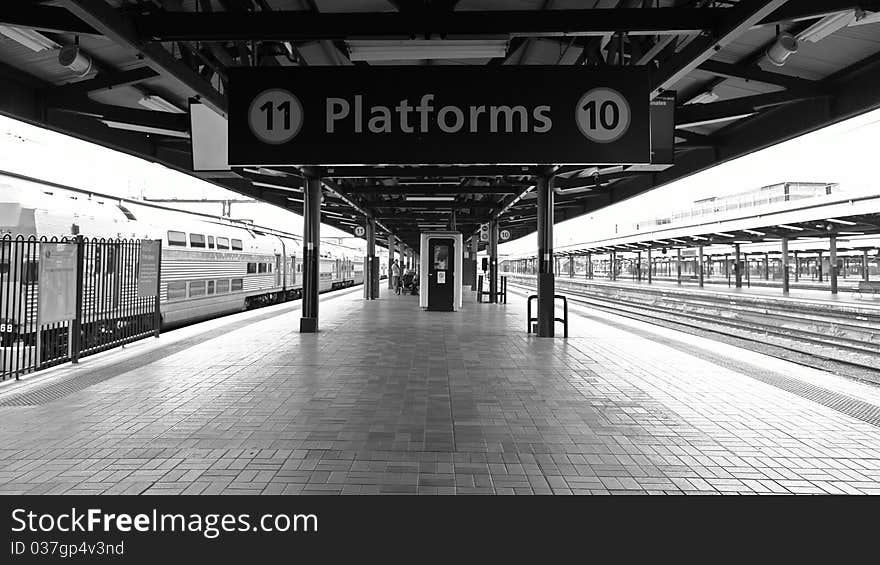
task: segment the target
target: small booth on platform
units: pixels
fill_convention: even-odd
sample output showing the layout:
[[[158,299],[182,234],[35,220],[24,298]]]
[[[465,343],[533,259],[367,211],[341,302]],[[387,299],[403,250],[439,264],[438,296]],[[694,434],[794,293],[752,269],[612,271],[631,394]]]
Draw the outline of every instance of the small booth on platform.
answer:
[[[462,305],[462,284],[466,283],[463,277],[463,237],[460,232],[448,231],[421,232],[420,241],[420,307],[432,311],[459,311]]]

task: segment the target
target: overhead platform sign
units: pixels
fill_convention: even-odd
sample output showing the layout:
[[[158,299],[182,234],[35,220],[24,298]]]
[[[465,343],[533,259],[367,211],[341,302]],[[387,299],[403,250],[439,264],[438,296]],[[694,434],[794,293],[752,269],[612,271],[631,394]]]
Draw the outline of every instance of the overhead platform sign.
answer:
[[[650,163],[650,83],[647,69],[637,68],[599,70],[564,67],[411,66],[356,68],[234,68],[229,70],[229,164],[239,166],[273,165],[486,164],[636,164]]]

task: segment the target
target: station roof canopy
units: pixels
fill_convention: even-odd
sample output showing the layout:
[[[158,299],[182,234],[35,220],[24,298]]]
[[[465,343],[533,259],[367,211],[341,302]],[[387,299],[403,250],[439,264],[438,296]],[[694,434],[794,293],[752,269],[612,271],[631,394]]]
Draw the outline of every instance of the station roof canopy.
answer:
[[[557,221],[581,215],[714,165],[880,106],[880,0],[155,0],[18,0],[0,3],[0,112],[186,170],[192,167],[187,103],[196,98],[224,116],[228,110],[226,91],[229,69],[242,66],[486,65],[648,66],[653,96],[665,90],[677,91],[675,164],[667,167],[530,164],[486,166],[351,166],[326,169],[327,196],[322,221],[350,232],[365,212],[415,248],[420,226],[445,224],[454,210],[458,229],[468,235],[492,217],[516,237],[534,229],[535,199],[530,193],[536,175],[553,171]],[[225,187],[299,212],[303,204],[294,196],[302,182],[300,170],[244,168],[201,176]],[[376,38],[405,40],[466,37],[486,48],[454,53],[423,53],[419,59],[394,60],[394,54],[363,51],[358,42]],[[777,42],[783,33],[798,39],[796,53]]]
[[[880,195],[866,194],[829,193],[827,197],[802,199],[796,202],[782,201],[760,207],[745,207],[729,211],[704,214],[696,208],[692,215],[672,223],[663,223],[641,226],[638,233],[591,242],[563,244],[555,252],[566,255],[578,255],[588,253],[633,252],[656,249],[692,248],[701,246],[764,243],[779,242],[784,238],[801,243],[815,242],[817,249],[827,249],[829,236],[843,237],[864,245],[868,249],[876,249],[876,236],[880,235]],[[863,236],[874,236],[866,240]]]

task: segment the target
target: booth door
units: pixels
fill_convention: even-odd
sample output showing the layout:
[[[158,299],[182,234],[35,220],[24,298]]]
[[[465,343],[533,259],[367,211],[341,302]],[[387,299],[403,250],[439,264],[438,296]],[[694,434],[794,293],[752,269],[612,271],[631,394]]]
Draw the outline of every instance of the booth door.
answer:
[[[435,311],[452,311],[454,304],[454,239],[438,238],[429,240],[428,249],[429,254],[428,285],[428,310]]]

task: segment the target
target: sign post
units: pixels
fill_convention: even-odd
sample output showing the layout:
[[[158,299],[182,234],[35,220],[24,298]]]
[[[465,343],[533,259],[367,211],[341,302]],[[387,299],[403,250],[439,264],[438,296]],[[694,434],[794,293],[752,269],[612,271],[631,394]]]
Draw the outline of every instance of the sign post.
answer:
[[[650,164],[650,75],[646,68],[614,68],[591,70],[553,66],[501,67],[493,68],[460,66],[388,67],[358,68],[230,68],[229,164],[237,166],[272,165],[473,164]]]

